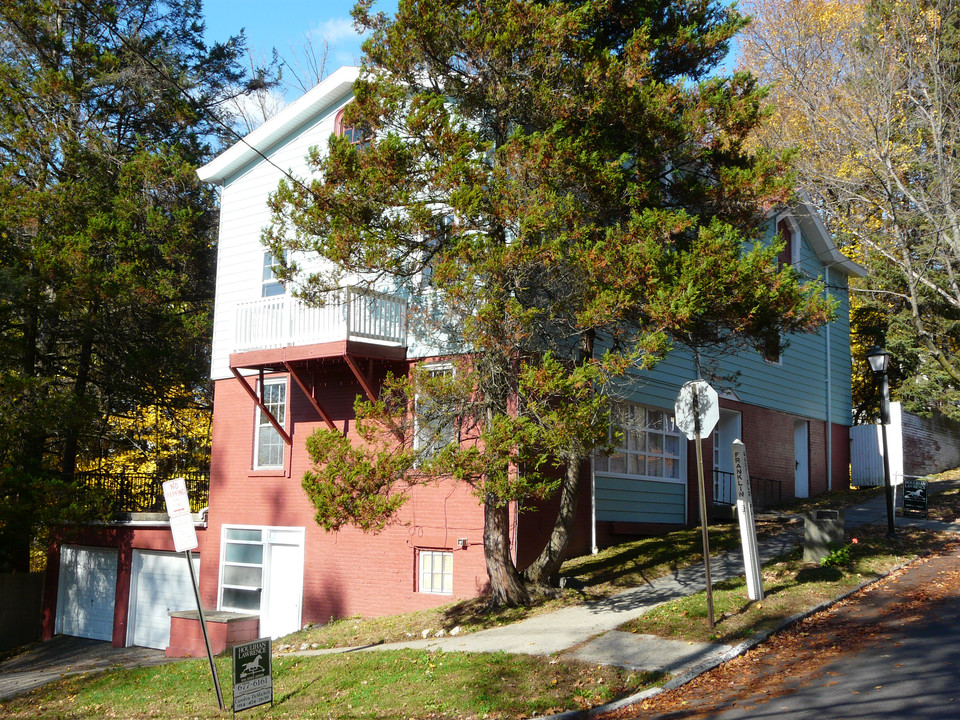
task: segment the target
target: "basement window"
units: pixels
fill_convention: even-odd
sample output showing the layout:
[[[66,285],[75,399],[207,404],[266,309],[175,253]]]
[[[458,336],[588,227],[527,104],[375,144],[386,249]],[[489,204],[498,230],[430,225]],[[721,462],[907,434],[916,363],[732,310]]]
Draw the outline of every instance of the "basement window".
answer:
[[[452,585],[453,573],[453,553],[448,551],[430,550],[420,549],[418,553],[419,575],[418,592],[433,594],[443,594],[452,595],[453,591]]]

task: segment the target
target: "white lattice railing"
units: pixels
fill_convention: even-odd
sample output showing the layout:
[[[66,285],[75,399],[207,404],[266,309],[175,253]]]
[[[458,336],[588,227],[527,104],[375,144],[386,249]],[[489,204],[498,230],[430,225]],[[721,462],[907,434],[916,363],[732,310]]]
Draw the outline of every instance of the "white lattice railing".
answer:
[[[287,295],[275,296],[238,304],[236,311],[236,331],[234,352],[355,339],[395,346],[406,346],[407,308],[406,301],[397,297],[377,292],[348,289],[343,292],[343,300],[320,307],[311,307]]]

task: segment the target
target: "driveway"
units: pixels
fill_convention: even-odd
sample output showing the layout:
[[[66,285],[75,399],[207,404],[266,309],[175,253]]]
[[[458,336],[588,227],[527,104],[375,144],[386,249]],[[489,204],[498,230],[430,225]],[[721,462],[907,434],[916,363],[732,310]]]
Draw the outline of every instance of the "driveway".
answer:
[[[176,659],[166,657],[162,650],[138,647],[116,648],[107,642],[64,636],[58,636],[47,642],[35,643],[20,653],[0,663],[0,700],[22,693],[68,675],[99,672],[111,669],[141,667],[162,664]]]

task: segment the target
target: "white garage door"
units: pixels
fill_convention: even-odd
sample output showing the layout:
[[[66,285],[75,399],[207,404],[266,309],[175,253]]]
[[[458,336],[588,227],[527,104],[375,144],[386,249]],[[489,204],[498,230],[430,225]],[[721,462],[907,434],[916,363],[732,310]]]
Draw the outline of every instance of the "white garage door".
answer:
[[[170,611],[197,609],[189,569],[183,555],[174,553],[134,550],[130,595],[130,620],[131,628],[127,644],[163,649],[169,644],[170,630]],[[193,554],[194,568],[198,575],[200,558]]]
[[[65,545],[60,549],[60,567],[56,625],[56,631],[61,634],[108,641],[112,640],[113,628],[118,554],[116,549],[93,548]]]

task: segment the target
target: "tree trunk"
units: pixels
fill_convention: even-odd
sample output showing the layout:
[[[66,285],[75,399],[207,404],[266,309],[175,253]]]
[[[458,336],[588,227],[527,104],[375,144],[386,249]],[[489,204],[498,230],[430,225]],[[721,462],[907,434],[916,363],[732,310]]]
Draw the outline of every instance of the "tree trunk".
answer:
[[[489,492],[484,499],[484,538],[485,558],[491,589],[491,604],[495,606],[515,606],[529,604],[530,596],[514,563],[510,550],[509,517],[509,505]]]
[[[524,579],[530,584],[542,589],[547,589],[558,574],[565,557],[566,551],[574,526],[579,496],[581,466],[584,460],[584,454],[579,448],[571,447],[567,452],[565,476],[561,489],[560,506],[550,538],[538,557],[523,573]],[[595,332],[591,330],[581,334],[579,344],[577,362],[582,365],[591,361],[594,355]]]
[[[82,338],[72,396],[75,408],[79,408],[86,396],[92,364],[93,350],[93,322],[92,317],[96,310],[90,309],[85,320],[85,328]],[[75,418],[67,427],[61,458],[61,471],[64,476],[72,476],[75,471],[79,445],[79,437],[81,430],[82,418]]]
[[[543,590],[551,587],[558,574],[565,557],[567,547],[573,531],[579,497],[581,457],[577,455],[568,459],[563,483],[561,489],[560,506],[550,538],[536,560],[524,570],[523,577],[529,583]]]

